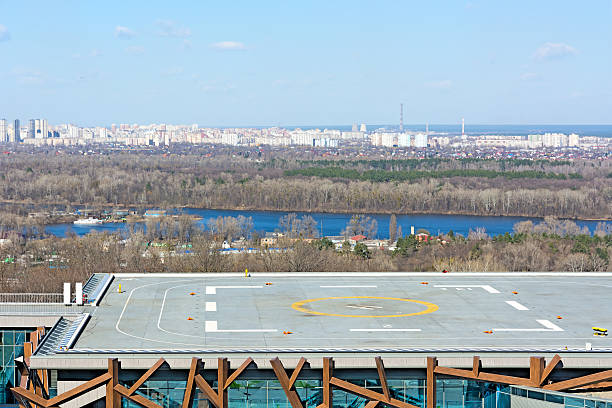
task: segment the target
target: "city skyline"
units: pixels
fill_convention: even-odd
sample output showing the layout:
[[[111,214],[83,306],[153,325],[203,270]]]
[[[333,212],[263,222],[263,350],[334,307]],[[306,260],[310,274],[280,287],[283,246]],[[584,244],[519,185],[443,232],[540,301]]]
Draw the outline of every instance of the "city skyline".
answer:
[[[116,2],[106,12],[92,4],[73,2],[50,4],[44,2],[16,3],[0,0],[0,53],[8,58],[0,69],[0,116],[8,119],[44,117],[51,123],[73,122],[81,126],[98,126],[113,123],[196,123],[213,127],[272,126],[317,126],[359,123],[399,123],[398,104],[404,103],[404,123],[459,123],[462,117],[477,124],[609,124],[612,104],[611,2],[591,2],[587,5],[570,2],[515,3],[504,6],[477,1],[448,4],[443,8],[428,4],[373,4],[351,2],[253,5],[245,2],[223,5],[196,4],[168,6],[161,2],[124,4]]]

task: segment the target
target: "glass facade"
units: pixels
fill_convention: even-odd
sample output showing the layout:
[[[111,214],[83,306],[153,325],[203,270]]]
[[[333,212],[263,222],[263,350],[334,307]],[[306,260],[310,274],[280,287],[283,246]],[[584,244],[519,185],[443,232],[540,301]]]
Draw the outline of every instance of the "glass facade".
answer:
[[[437,397],[436,408],[511,408],[514,402],[516,406],[524,407],[531,400],[545,401],[559,404],[559,408],[612,408],[612,402],[590,398],[584,398],[574,395],[469,380],[455,379],[437,379]],[[245,380],[235,380],[228,390],[229,406],[239,408],[292,408],[278,380]],[[185,388],[185,381],[148,381],[136,392],[165,408],[180,408]],[[389,379],[388,384],[392,397],[422,408],[426,407],[426,381],[422,379]],[[295,387],[306,408],[313,408],[322,403],[321,380],[297,380]],[[333,406],[340,408],[363,408],[369,400],[335,388],[333,392]],[[346,379],[352,383],[382,393],[378,379]],[[204,395],[196,387],[193,408],[213,408]],[[137,404],[124,399],[121,407],[139,407]],[[133,382],[122,383],[128,388]],[[517,398],[523,401],[519,404]],[[217,386],[214,382],[213,389]]]
[[[23,356],[23,345],[28,333],[32,330],[0,330],[0,357],[1,361],[0,382],[0,404],[11,404],[15,402],[11,392],[10,388],[15,386],[16,382],[16,373],[15,358]]]

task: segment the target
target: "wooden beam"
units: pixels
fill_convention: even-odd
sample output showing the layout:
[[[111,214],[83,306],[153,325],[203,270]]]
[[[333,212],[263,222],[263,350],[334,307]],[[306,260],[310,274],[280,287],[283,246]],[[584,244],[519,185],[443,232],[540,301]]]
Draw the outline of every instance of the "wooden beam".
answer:
[[[205,394],[208,399],[216,408],[220,408],[220,404],[219,400],[218,395],[200,374],[198,374],[194,377],[194,381],[197,387]]]
[[[437,359],[434,357],[427,357],[426,385],[426,398],[427,404],[426,408],[436,408],[436,378],[435,374],[438,367],[437,364]]]
[[[472,371],[474,375],[475,378],[478,378],[481,368],[481,361],[479,356],[474,356],[473,359],[473,366]]]
[[[269,361],[270,362],[273,370],[286,395],[288,400],[293,408],[303,408],[303,404],[296,390],[292,388],[290,384],[290,380],[282,363],[280,359],[277,357]]]
[[[544,371],[545,367],[545,361],[543,357],[535,357],[531,356],[530,359],[530,378],[531,386],[535,387],[539,387],[542,381],[542,375]]]
[[[223,388],[226,389],[230,386],[243,371],[252,363],[253,363],[253,359],[249,356],[242,364],[239,368],[234,371],[234,373],[228,377]]]
[[[322,404],[325,408],[333,408],[333,389],[331,383],[331,379],[333,375],[334,363],[332,357],[324,357],[323,360],[322,386],[323,399]]]
[[[380,401],[369,401],[365,406],[364,408],[375,408],[379,405]]]
[[[545,385],[541,388],[548,390],[561,391],[579,387],[583,387],[589,385],[594,384],[612,379],[612,370],[607,370],[605,371],[576,378]]]
[[[419,408],[415,406],[393,398],[390,398],[389,401],[385,401],[385,395],[363,387],[358,386],[349,382],[339,379],[335,377],[330,378],[330,383],[334,386],[343,390],[370,400],[380,401],[389,406],[397,408]]]
[[[229,375],[229,363],[227,358],[218,358],[218,370],[217,368],[218,376],[217,380],[218,386],[217,392],[219,399],[220,406],[217,408],[228,408],[228,393],[224,387]]]
[[[375,357],[375,361],[380,382],[383,393],[385,397],[384,401],[386,402],[390,401],[391,397],[389,389],[387,382],[386,375],[383,362],[381,356]]]
[[[539,386],[541,386],[548,378],[552,372],[561,362],[561,358],[557,353],[548,363],[545,368],[543,372]]]
[[[193,403],[194,395],[194,380],[196,375],[200,369],[201,365],[201,360],[194,357],[192,359],[187,381],[186,384],[186,388],[182,404],[182,408],[191,408]]]
[[[114,388],[118,393],[130,400],[144,407],[149,408],[163,408],[163,407],[138,394],[135,395],[131,394],[129,390],[120,384],[117,384]]]
[[[44,407],[48,407],[48,400],[47,400],[33,392],[20,387],[10,388],[14,395],[19,396],[37,405]]]
[[[109,357],[108,362],[108,372],[111,376],[111,379],[107,382],[106,387],[106,408],[121,408],[121,396],[114,391],[114,387],[118,384],[119,376],[119,363],[117,358],[110,359]]]
[[[24,361],[25,365],[30,366],[30,358],[33,353],[33,349],[32,344],[31,342],[24,342]]]
[[[112,379],[112,375],[107,372],[107,373],[101,375],[78,386],[69,391],[63,393],[49,400],[47,406],[56,406],[70,401],[98,387]]]
[[[471,370],[456,369],[454,368],[437,366],[435,369],[435,373],[456,377],[483,380],[481,381],[497,382],[512,385],[519,385],[530,386],[531,382],[530,379],[496,374],[480,372],[478,378],[474,377],[473,371]]]
[[[289,380],[289,387],[293,387],[302,369],[307,361],[304,357],[301,357],[298,363],[293,371],[291,376]]]
[[[128,389],[129,395],[133,395],[140,386],[145,382],[146,382],[149,377],[165,362],[164,358],[161,358],[148,370]]]

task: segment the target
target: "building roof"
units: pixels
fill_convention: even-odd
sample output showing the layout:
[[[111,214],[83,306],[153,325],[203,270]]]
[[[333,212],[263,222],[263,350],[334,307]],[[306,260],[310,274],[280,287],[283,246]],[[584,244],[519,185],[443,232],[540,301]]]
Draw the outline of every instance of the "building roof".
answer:
[[[563,353],[596,358],[612,351],[612,337],[593,336],[592,326],[605,327],[610,324],[612,274],[536,274],[350,273],[256,274],[248,278],[241,274],[156,274],[116,275],[102,299],[68,350],[56,351],[47,358],[96,357],[116,355],[137,357],[146,354],[206,355],[210,357],[230,353],[254,355],[300,354],[313,355],[385,355],[421,357],[433,352],[458,356],[468,353],[501,358],[539,353]],[[612,368],[612,354],[606,360]],[[43,352],[32,358],[46,357]]]

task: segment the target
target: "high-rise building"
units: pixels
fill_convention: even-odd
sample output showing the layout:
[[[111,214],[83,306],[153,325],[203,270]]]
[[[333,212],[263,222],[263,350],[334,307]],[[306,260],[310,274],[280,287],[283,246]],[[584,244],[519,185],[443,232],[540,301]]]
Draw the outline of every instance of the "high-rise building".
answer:
[[[27,137],[30,138],[35,138],[36,134],[36,122],[34,119],[30,119],[29,122],[28,130],[28,134]]]
[[[362,123],[360,127],[360,130],[359,131],[364,133],[367,132],[367,128],[365,123]]]
[[[21,134],[20,121],[19,119],[15,119],[14,123],[13,142],[19,143],[21,140]]]
[[[0,119],[0,143],[4,143],[8,142],[8,128],[6,119]]]
[[[358,131],[358,127],[357,123],[354,123],[352,126],[352,132],[356,132]]]
[[[403,132],[403,104],[400,104],[400,116],[399,131],[400,133]]]

